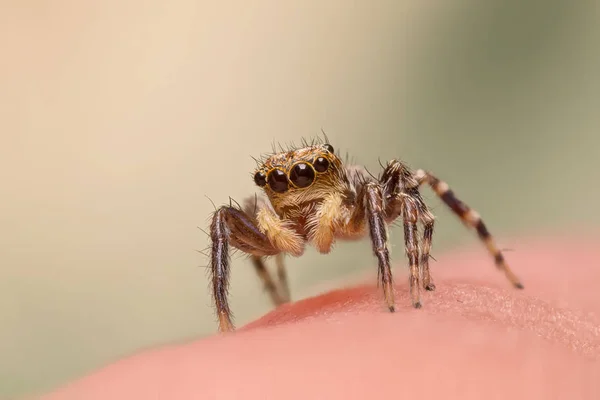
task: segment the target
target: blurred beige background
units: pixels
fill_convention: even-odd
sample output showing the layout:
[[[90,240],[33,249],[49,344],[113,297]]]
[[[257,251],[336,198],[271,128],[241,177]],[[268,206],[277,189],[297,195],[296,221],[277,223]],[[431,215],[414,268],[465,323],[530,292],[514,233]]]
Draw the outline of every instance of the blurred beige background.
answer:
[[[379,1],[356,4],[340,0],[227,2],[122,0],[98,2],[3,1],[0,10],[0,133],[0,398],[46,390],[140,348],[214,333],[216,328],[208,290],[207,260],[195,251],[208,245],[206,236],[195,227],[206,227],[213,208],[206,195],[218,204],[254,194],[251,156],[270,151],[272,141],[291,142],[326,131],[333,145],[376,172],[379,159],[403,158],[413,166],[434,170],[485,218],[492,231],[518,252],[518,242],[507,238],[525,234],[597,228],[600,190],[598,183],[600,80],[598,3],[593,1],[457,1],[451,2]],[[367,241],[341,245],[327,258],[310,250],[306,256],[288,261],[294,298],[301,298],[358,273],[372,271],[373,261]],[[232,305],[240,325],[271,309],[250,266],[240,257],[233,259]],[[476,241],[428,190],[426,194],[439,218],[433,253]],[[403,263],[400,232],[393,232],[395,260]]]

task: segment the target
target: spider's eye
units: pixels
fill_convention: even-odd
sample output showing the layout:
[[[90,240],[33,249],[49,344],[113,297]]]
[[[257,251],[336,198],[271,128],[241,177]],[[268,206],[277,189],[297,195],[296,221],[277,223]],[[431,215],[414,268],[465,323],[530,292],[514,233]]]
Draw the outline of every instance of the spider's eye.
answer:
[[[254,181],[256,185],[260,187],[264,187],[266,185],[267,181],[266,175],[263,172],[259,171],[254,176]]]
[[[321,173],[326,171],[327,170],[329,166],[329,162],[326,158],[322,157],[317,157],[319,158],[316,158],[313,164],[316,171]]]
[[[290,173],[290,180],[296,187],[300,188],[304,188],[310,186],[314,180],[315,176],[315,172],[311,166],[305,163],[297,163],[292,169]]]
[[[286,174],[282,171],[278,169],[274,169],[269,173],[268,178],[268,184],[272,190],[278,193],[282,193],[288,190],[288,182]]]
[[[324,144],[324,146],[327,150],[328,151],[333,154],[334,153],[334,149],[332,145],[330,144]]]

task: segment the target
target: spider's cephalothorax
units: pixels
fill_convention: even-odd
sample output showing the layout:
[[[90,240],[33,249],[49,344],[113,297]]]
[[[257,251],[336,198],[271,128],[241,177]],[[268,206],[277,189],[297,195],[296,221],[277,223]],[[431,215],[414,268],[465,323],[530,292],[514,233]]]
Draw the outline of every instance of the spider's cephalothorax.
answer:
[[[320,253],[328,253],[336,239],[355,239],[369,234],[374,254],[378,258],[379,277],[388,309],[394,312],[394,297],[387,239],[387,225],[399,218],[403,220],[405,249],[410,269],[409,283],[412,304],[416,308],[421,308],[420,289],[435,290],[429,268],[429,256],[433,234],[434,218],[420,195],[419,187],[426,183],[461,219],[466,225],[474,228],[492,255],[498,268],[502,270],[513,285],[518,288],[524,287],[507,265],[501,252],[478,214],[457,198],[445,183],[423,170],[412,171],[400,161],[394,159],[388,163],[378,180],[361,167],[344,165],[330,144],[316,144],[274,154],[262,161],[253,175],[254,182],[265,191],[266,196],[248,202],[244,210],[231,206],[223,206],[215,212],[211,226],[211,267],[214,299],[218,315],[220,331],[234,330],[227,298],[230,266],[229,245],[249,254],[256,270],[265,285],[274,304],[278,305],[290,300],[283,258],[283,254],[302,255],[306,244],[311,243]],[[278,283],[271,277],[264,264],[264,257],[276,255]],[[418,222],[423,225],[423,235],[418,237]]]

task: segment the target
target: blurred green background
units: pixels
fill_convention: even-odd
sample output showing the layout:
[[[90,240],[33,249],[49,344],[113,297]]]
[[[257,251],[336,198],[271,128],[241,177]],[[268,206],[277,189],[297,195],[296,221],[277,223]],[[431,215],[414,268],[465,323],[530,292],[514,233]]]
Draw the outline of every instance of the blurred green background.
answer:
[[[206,227],[213,208],[206,195],[219,204],[257,192],[250,177],[255,156],[270,150],[272,141],[291,142],[326,131],[333,145],[376,172],[379,161],[399,157],[416,167],[430,169],[449,182],[459,195],[480,212],[499,239],[547,232],[598,230],[599,183],[600,29],[597,1],[376,1],[359,4],[338,0],[229,2],[113,0],[101,2],[41,1],[4,1],[0,7],[0,41],[3,51],[0,66],[0,221],[0,398],[47,390],[141,348],[211,334],[217,330],[208,290],[207,260],[195,251],[208,246],[207,237],[195,227]],[[374,268],[368,242],[340,244],[326,259],[311,249],[303,258],[287,260],[294,298],[299,299]],[[271,307],[249,263],[237,256],[232,269],[232,306],[240,325],[267,312]],[[429,191],[425,193],[439,218],[433,253],[476,241]],[[395,260],[403,264],[400,232],[392,231]]]

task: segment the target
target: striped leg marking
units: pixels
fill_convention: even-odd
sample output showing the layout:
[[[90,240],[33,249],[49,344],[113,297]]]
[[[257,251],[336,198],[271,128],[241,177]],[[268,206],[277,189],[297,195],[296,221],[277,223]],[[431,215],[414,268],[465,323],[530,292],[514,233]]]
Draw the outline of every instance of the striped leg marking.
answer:
[[[485,225],[479,214],[457,198],[453,192],[446,183],[440,180],[430,173],[423,170],[419,170],[415,173],[415,177],[420,184],[427,183],[432,189],[453,212],[462,220],[464,224],[476,230],[479,237],[483,242],[494,259],[497,268],[504,272],[505,275],[515,288],[523,289],[523,285],[507,264],[501,251],[496,244],[495,241]]]

